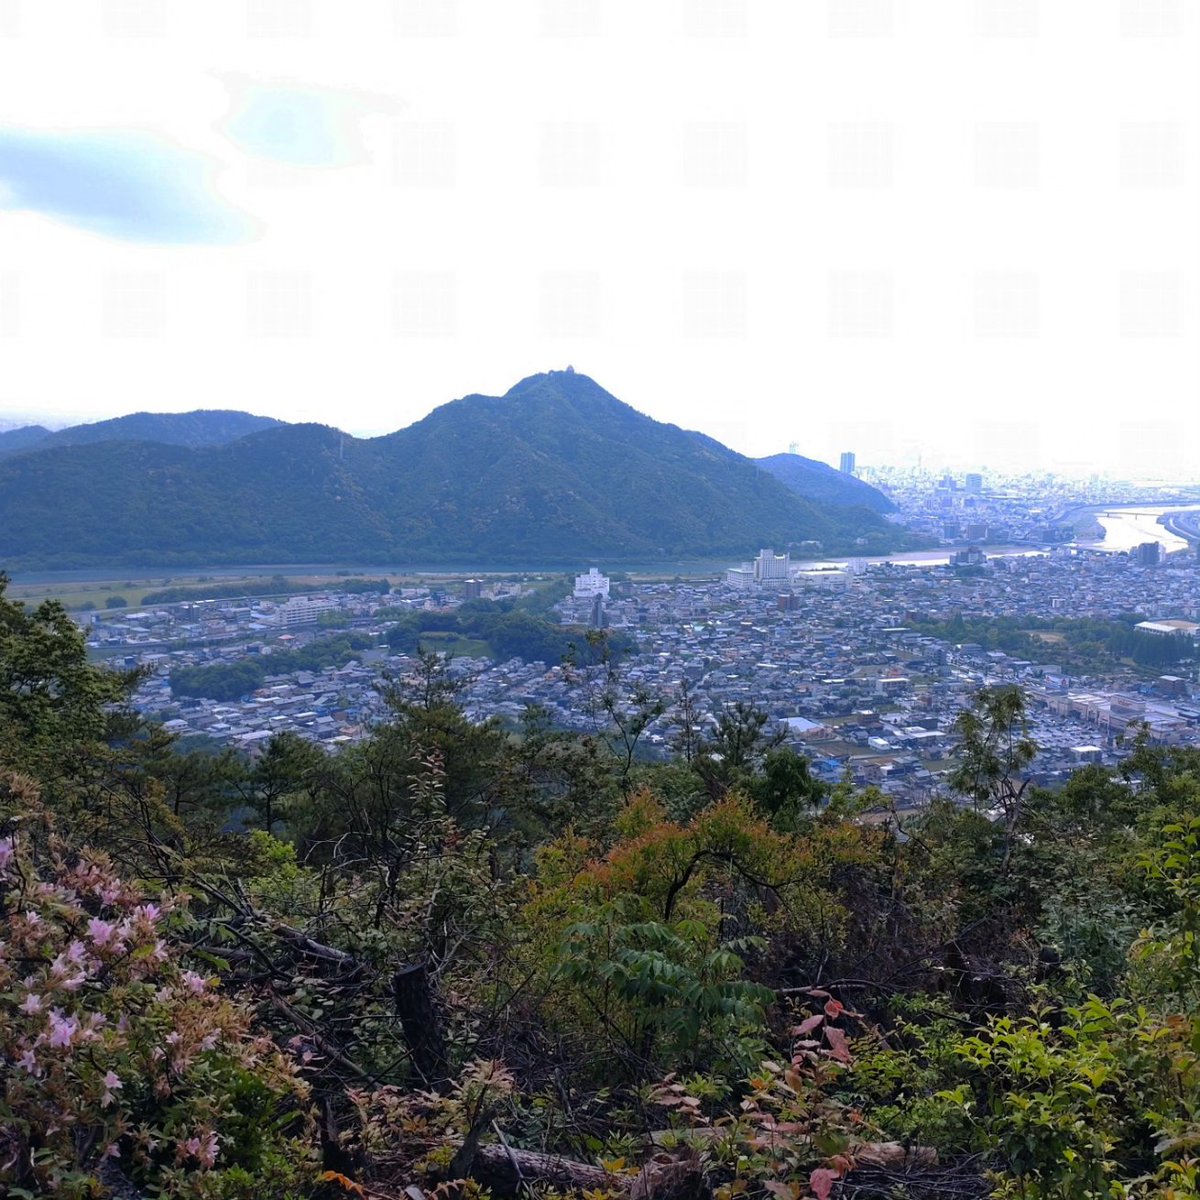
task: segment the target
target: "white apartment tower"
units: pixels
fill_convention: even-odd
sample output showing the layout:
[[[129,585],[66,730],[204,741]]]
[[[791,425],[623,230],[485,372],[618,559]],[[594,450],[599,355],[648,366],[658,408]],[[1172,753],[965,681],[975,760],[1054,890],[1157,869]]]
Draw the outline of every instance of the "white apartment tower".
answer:
[[[601,574],[597,567],[591,567],[586,574],[579,575],[575,577],[574,598],[579,599],[592,599],[598,595],[605,599],[609,598],[610,584],[610,578]]]

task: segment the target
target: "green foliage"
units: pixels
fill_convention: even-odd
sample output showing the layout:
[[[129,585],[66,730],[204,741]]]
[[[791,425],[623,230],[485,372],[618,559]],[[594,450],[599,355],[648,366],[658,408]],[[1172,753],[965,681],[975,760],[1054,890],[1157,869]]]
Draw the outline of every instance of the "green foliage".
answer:
[[[0,572],[0,766],[31,762],[37,754],[48,754],[61,760],[76,746],[102,736],[107,724],[106,708],[127,698],[137,675],[112,672],[89,664],[83,635],[60,603],[48,600],[32,610],[5,598],[8,577]]]
[[[170,675],[171,691],[178,696],[205,697],[216,700],[234,700],[257,690],[269,675],[287,674],[298,671],[318,671],[345,665],[373,644],[370,639],[362,635],[350,633],[317,639],[293,650],[276,650],[269,654],[248,656],[234,661],[175,668]]]
[[[945,621],[917,620],[913,627],[921,633],[961,644],[974,643],[986,650],[997,650],[1036,662],[1050,660],[1073,672],[1111,670],[1126,660],[1154,672],[1194,657],[1194,646],[1186,635],[1158,636],[1134,628],[1144,618],[1139,614],[1126,614],[1117,619],[1011,616],[964,618],[960,613]],[[1053,640],[1037,637],[1039,633],[1052,634]]]

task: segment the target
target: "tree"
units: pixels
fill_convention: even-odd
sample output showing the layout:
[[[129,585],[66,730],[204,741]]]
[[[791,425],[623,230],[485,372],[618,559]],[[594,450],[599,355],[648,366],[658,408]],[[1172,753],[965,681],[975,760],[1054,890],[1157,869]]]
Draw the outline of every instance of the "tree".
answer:
[[[271,737],[264,752],[236,787],[244,803],[254,814],[258,825],[268,833],[273,833],[276,824],[287,819],[288,813],[286,802],[288,798],[302,791],[310,781],[315,780],[326,756],[322,750],[293,732],[286,731]]]
[[[649,728],[667,710],[664,700],[644,683],[627,679],[619,669],[610,639],[603,631],[591,630],[586,633],[585,651],[591,663],[579,669],[578,660],[565,664],[583,689],[585,707],[597,725],[602,738],[612,753],[617,764],[618,780],[622,793],[628,795],[632,789],[631,773],[643,737]]]
[[[1038,754],[1037,744],[1029,737],[1024,693],[1019,688],[1011,686],[980,690],[973,699],[972,707],[960,712],[954,727],[961,740],[958,765],[950,777],[950,786],[956,791],[972,799],[977,808],[998,809],[1004,821],[1005,847],[1001,869],[1008,869],[1030,779],[1018,777]]]
[[[46,754],[60,764],[76,746],[100,738],[106,729],[108,707],[126,699],[137,681],[138,672],[119,673],[90,664],[83,634],[59,601],[46,601],[31,610],[5,597],[9,578],[0,572],[0,765],[28,764],[35,755]]]
[[[753,774],[760,768],[766,755],[781,746],[787,732],[782,728],[770,730],[770,716],[766,711],[748,702],[739,700],[722,710],[718,717],[716,728],[702,746],[697,765],[712,793],[719,797],[737,780]]]
[[[800,816],[817,808],[827,793],[826,787],[810,773],[808,760],[787,747],[777,747],[767,752],[763,760],[761,773],[749,782],[748,790],[758,806],[768,817],[775,828],[796,828]]]

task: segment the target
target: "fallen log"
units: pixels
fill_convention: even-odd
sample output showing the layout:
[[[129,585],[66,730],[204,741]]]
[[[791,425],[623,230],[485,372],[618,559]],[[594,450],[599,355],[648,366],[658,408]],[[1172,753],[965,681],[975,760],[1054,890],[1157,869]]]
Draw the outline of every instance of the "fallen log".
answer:
[[[477,1147],[470,1170],[470,1176],[498,1196],[516,1194],[523,1184],[545,1184],[564,1191],[604,1190],[619,1193],[627,1192],[631,1182],[630,1177],[617,1175],[599,1167],[554,1155],[490,1144]]]

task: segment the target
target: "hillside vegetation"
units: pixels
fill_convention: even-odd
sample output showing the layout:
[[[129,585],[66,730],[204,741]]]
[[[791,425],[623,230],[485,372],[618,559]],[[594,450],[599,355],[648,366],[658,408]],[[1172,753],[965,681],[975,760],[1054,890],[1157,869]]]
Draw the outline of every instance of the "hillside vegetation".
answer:
[[[1132,742],[1119,772],[1087,766],[1056,791],[1031,782],[1037,759],[1018,690],[984,691],[958,721],[956,766],[941,797],[921,811],[891,812],[881,794],[819,784],[749,702],[729,706],[713,729],[694,728],[686,696],[654,696],[603,651],[576,667],[591,732],[559,734],[534,707],[516,731],[465,719],[443,659],[425,652],[382,684],[390,719],[337,755],[284,733],[253,758],[180,744],[124,707],[135,678],[89,666],[81,633],[54,602],[29,610],[8,600],[0,580],[0,1193],[14,1196],[433,1200],[572,1196],[584,1200],[891,1200],[898,1197],[1193,1200],[1200,1195],[1200,752]],[[649,764],[638,751],[647,722],[667,710],[675,718],[677,758]]]
[[[122,417],[64,428],[53,432],[40,426],[28,426],[0,433],[0,457],[34,448],[40,450],[115,441],[146,441],[178,446],[193,447],[225,444],[254,432],[282,424],[277,420],[232,410],[198,410],[184,413],[136,413]]]
[[[791,490],[807,499],[841,507],[861,507],[880,514],[895,512],[896,505],[878,489],[825,463],[796,454],[787,453],[754,460],[758,465]]]

